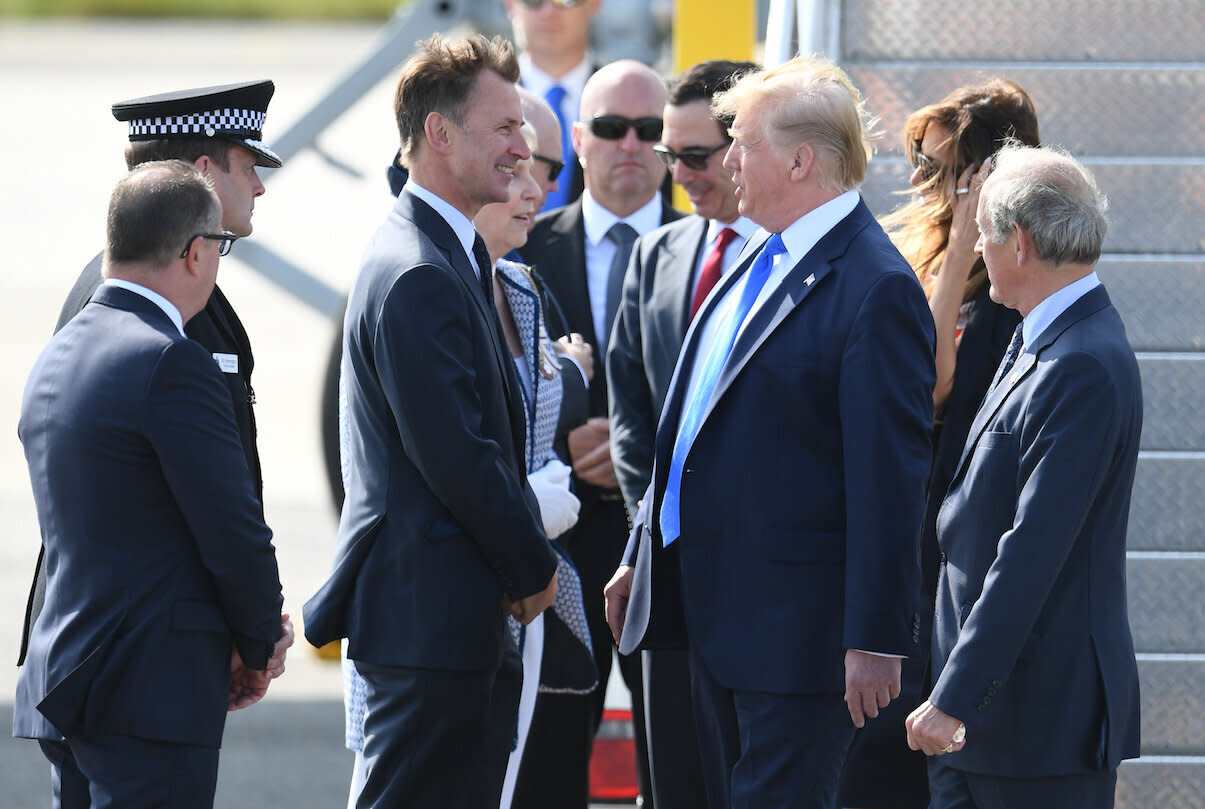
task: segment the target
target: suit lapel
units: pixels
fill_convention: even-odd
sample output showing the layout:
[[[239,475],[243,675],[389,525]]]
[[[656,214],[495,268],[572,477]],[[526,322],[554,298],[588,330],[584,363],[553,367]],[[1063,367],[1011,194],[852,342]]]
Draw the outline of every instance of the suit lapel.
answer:
[[[485,326],[494,350],[510,411],[512,426],[518,425],[517,440],[522,441],[524,434],[521,400],[516,414],[518,387],[517,373],[504,339],[496,312],[493,306],[485,300],[485,292],[476,272],[451,226],[433,209],[420,199],[404,191],[398,196],[397,209],[400,215],[408,219],[441,251],[460,280],[466,285]],[[520,451],[518,456],[522,458],[524,453]]]
[[[977,411],[954,473],[954,481],[959,477],[979,438],[1012,391],[1032,372],[1043,352],[1057,340],[1072,325],[1111,304],[1103,285],[1091,290],[1075,302],[1036,338],[1032,350],[1026,346],[1008,373],[988,393]]]
[[[691,227],[683,229],[677,238],[667,243],[665,265],[672,268],[676,271],[672,277],[665,279],[672,285],[678,286],[678,305],[672,313],[671,331],[680,344],[690,322],[690,308],[695,289],[695,268],[699,266],[700,255],[706,246],[708,220],[702,217],[695,217]],[[658,281],[662,281],[660,271]]]

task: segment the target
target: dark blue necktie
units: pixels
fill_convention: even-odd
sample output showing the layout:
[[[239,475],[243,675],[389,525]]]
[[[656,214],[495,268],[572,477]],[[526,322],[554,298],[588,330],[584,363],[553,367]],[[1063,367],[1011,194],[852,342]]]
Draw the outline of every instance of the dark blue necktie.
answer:
[[[1014,365],[1022,350],[1023,346],[1023,337],[1022,324],[1018,324],[1011,341],[1002,360],[1000,367],[989,390],[996,387]]]
[[[561,129],[562,159],[565,165],[558,176],[558,190],[549,193],[541,210],[546,211],[563,206],[568,202],[571,189],[573,154],[570,124],[567,120],[562,106],[568,92],[563,87],[556,83],[545,92],[545,99],[555,113]]]
[[[686,457],[697,434],[720,375],[742,325],[763,287],[774,265],[774,258],[784,252],[785,247],[779,234],[773,234],[766,243],[749,270],[737,305],[728,318],[717,330],[711,350],[705,358],[694,395],[684,408],[681,415],[659,517],[664,546],[668,546],[680,536],[680,510],[679,499],[682,474]]]

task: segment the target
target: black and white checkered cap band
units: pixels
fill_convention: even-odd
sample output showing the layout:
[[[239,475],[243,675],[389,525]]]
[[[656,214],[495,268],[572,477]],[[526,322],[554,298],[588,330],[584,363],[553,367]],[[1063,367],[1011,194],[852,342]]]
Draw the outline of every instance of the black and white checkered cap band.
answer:
[[[134,119],[129,122],[129,136],[159,136],[166,135],[199,134],[210,136],[217,134],[234,134],[243,135],[262,132],[265,116],[264,112],[252,110],[236,109],[221,109],[202,113],[174,116],[163,116],[148,118]]]

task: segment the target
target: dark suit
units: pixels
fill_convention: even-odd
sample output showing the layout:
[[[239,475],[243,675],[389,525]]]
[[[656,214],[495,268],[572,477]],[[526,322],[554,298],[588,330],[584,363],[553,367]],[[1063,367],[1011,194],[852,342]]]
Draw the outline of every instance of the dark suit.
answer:
[[[66,736],[73,751],[77,737],[86,743],[112,736],[210,748],[219,747],[226,715],[232,640],[248,667],[263,669],[280,633],[281,592],[274,552],[220,374],[209,352],[182,335],[157,305],[131,291],[105,285],[86,308],[53,338],[35,365],[26,388],[19,431],[29,465],[49,573],[43,609],[31,631],[27,657],[18,678],[13,735],[50,740]],[[148,773],[159,765],[147,759]]]
[[[929,669],[935,595],[940,566],[936,529],[937,514],[946,494],[972,422],[1020,320],[1020,313],[991,301],[987,282],[977,294],[960,340],[951,392],[935,425],[933,462],[927,489],[922,541],[922,596],[920,610],[920,650],[903,661],[901,695],[857,733],[844,766],[840,795],[843,805],[863,807],[881,806],[896,809],[925,809],[930,801],[925,754],[908,749],[904,720],[923,701],[930,688]]]
[[[630,512],[634,515],[651,479],[656,428],[689,321],[689,311],[695,285],[695,268],[707,241],[708,220],[696,214],[666,225],[637,240],[625,280],[622,298],[607,355],[612,454],[619,484]],[[663,809],[701,807],[707,804],[690,696],[689,660],[685,649],[661,649],[642,652],[642,670],[652,787],[656,804]]]
[[[362,805],[411,806],[481,806],[498,800],[515,726],[520,686],[519,659],[500,608],[505,595],[516,601],[546,589],[557,565],[538,520],[538,508],[525,476],[523,411],[515,369],[491,304],[451,226],[426,203],[404,191],[371,241],[349,297],[344,329],[343,396],[351,456],[345,458],[347,487],[332,575],[304,607],[306,637],[316,645],[348,637],[348,654],[368,682],[365,757],[370,771]]]
[[[555,805],[584,805],[589,747],[601,720],[607,679],[611,669],[613,644],[605,618],[602,590],[618,565],[630,522],[618,490],[604,490],[575,479],[575,490],[581,501],[578,524],[560,539],[578,568],[602,688],[587,697],[568,695],[537,708],[527,749],[545,760],[559,761],[561,766],[548,768],[558,776],[528,785],[521,780],[516,789],[516,808],[531,798],[535,806],[555,799]],[[581,198],[564,207],[541,215],[521,252],[525,261],[535,267],[563,312],[569,329],[587,336],[593,347],[595,373],[589,389],[589,416],[608,417],[608,394],[605,370],[606,347],[593,338],[595,331],[587,283],[586,238]],[[619,660],[624,679],[633,696],[633,716],[637,741],[638,776],[643,795],[650,795],[638,656]],[[662,214],[662,224],[680,219],[683,214],[665,205]],[[584,726],[578,716],[584,710]]]
[[[257,498],[262,499],[262,476],[256,441],[256,428],[253,408],[254,400],[251,378],[254,362],[248,335],[234,310],[219,288],[215,286],[214,291],[204,310],[189,320],[185,327],[186,334],[198,342],[213,355],[220,354],[237,357],[237,372],[224,372],[222,376],[228,390],[246,459],[254,482]],[[102,256],[98,255],[81,272],[63,304],[55,330],[56,334],[83,309],[102,282]],[[41,553],[35,567],[34,580],[27,605],[25,624],[19,656],[18,666],[24,662],[30,629],[42,607],[45,583]]]
[[[1008,375],[988,393],[974,421],[937,523],[943,558],[934,631],[932,704],[966,723],[967,748],[942,759],[945,766],[967,773],[1016,779],[1106,773],[1139,753],[1139,690],[1134,651],[1126,609],[1126,531],[1142,421],[1141,385],[1136,361],[1119,318],[1102,286],[1085,294],[1032,341]],[[1028,806],[1047,806],[1042,787],[1034,784]]]
[[[910,655],[918,648],[919,541],[925,479],[929,468],[934,372],[932,318],[917,279],[860,200],[853,211],[822,237],[748,320],[723,370],[688,456],[680,490],[680,539],[663,548],[658,519],[687,388],[705,324],[751,264],[755,251],[721,282],[688,331],[657,431],[653,482],[645,495],[625,560],[637,564],[621,650],[690,644],[699,731],[711,805],[726,805],[735,787],[783,799],[784,805],[831,806],[839,764],[854,729],[842,701],[846,649]],[[745,753],[762,754],[770,747],[779,759],[753,776],[735,766]],[[736,736],[735,720],[757,722],[744,740]],[[737,707],[732,718],[722,713],[725,698]],[[807,756],[799,748],[810,741],[818,743]]]

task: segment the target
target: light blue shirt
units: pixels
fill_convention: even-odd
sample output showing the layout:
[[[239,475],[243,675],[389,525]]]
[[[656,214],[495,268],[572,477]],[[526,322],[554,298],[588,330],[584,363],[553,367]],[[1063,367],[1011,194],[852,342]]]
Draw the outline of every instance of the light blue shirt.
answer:
[[[480,279],[480,270],[473,255],[473,245],[477,234],[473,222],[457,209],[432,192],[419,185],[412,179],[408,179],[403,188],[403,192],[408,192],[429,205],[444,219],[453,230],[458,240],[461,244],[477,278]]]
[[[575,67],[559,79],[555,79],[537,67],[527,52],[523,52],[518,55],[522,86],[542,98],[546,98],[548,90],[554,85],[559,85],[567,92],[562,105],[562,112],[569,123],[580,119],[580,103],[585,83],[593,73],[591,53],[587,52],[584,59]]]
[[[1065,311],[1084,295],[1102,283],[1094,271],[1057,291],[1039,303],[1022,322],[1023,352],[1028,352],[1035,339]]]
[[[120,278],[106,278],[103,284],[124,289],[139,295],[150,301],[160,308],[171,320],[181,334],[185,336],[184,327],[181,314],[175,305],[155,291],[139,284]]]

